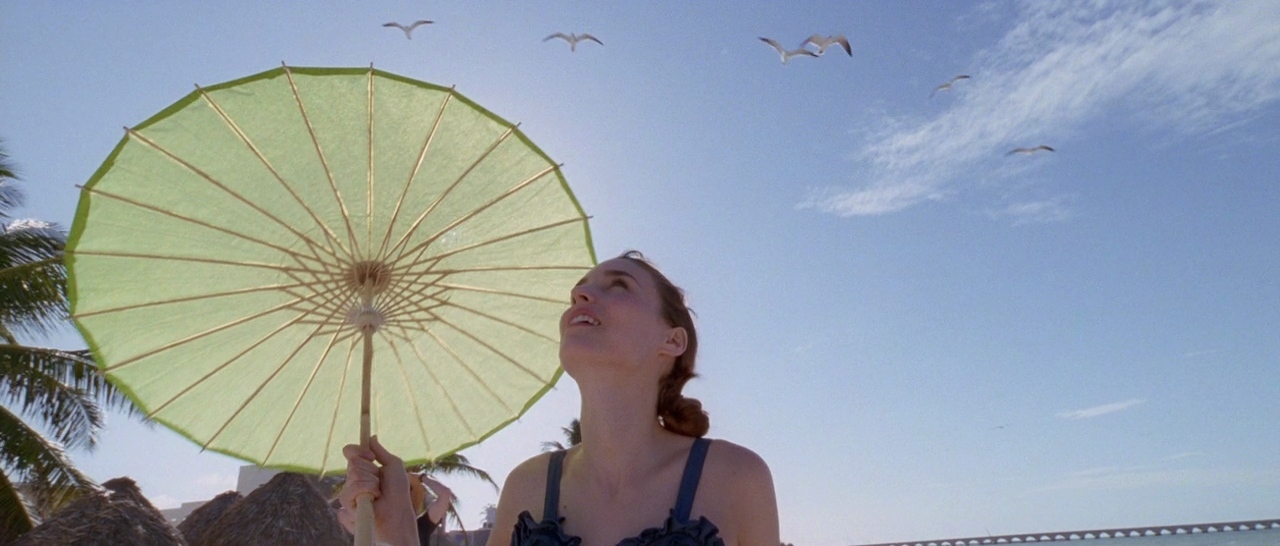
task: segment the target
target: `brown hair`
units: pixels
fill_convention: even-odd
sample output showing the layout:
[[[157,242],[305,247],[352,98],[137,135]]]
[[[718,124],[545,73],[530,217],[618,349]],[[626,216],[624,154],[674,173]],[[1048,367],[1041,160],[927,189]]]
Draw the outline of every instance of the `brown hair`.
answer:
[[[662,317],[669,326],[683,328],[687,334],[687,341],[684,353],[675,359],[671,371],[661,379],[656,413],[660,423],[668,431],[685,436],[703,437],[709,429],[709,417],[698,400],[681,395],[682,387],[695,376],[694,367],[697,350],[697,338],[691,309],[687,306],[683,290],[675,285],[638,251],[629,250],[618,257],[632,261],[648,272],[655,282],[660,299]]]

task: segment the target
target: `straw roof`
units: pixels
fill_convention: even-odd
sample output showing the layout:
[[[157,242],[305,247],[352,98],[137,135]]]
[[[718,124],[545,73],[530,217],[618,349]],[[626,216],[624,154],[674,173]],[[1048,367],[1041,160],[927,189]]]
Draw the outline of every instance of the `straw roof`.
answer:
[[[335,512],[305,476],[291,472],[282,472],[230,507],[204,535],[202,542],[191,546],[349,546],[353,539],[340,525]]]
[[[103,546],[125,544],[145,546],[187,546],[181,536],[145,498],[132,480],[124,477],[104,482],[107,492],[93,492],[67,505],[42,524],[13,542],[10,546]]]
[[[244,498],[239,492],[232,490],[220,494],[191,512],[177,527],[189,545],[198,545],[202,543],[209,531],[222,516],[236,503]]]

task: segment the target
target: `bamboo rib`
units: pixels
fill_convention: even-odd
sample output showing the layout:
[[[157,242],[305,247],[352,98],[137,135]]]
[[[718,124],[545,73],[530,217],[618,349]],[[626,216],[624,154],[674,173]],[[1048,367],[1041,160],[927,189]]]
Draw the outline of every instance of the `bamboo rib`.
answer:
[[[294,302],[285,303],[215,327],[163,346],[103,368],[107,372],[115,371],[153,355],[166,351],[178,346],[198,340],[218,332],[285,309]]]
[[[385,318],[389,319],[400,314],[406,309],[423,309],[431,306],[422,304],[429,300],[441,301],[437,296],[448,292],[442,288],[427,295],[426,291],[434,287],[430,285],[422,285],[415,290],[409,297],[401,297],[382,308],[381,310]]]
[[[329,454],[332,447],[332,442],[341,405],[342,405],[343,395],[348,376],[350,372],[356,346],[354,342],[348,346],[347,360],[338,391],[338,398],[335,402],[327,437],[322,457],[320,474],[324,475],[328,469],[327,463]],[[354,339],[353,335],[348,339]]]
[[[221,107],[204,89],[197,85],[201,95],[230,128],[246,145],[280,184],[308,214],[327,237],[331,243],[346,254],[348,259],[354,259],[354,257],[337,236],[319,217],[316,213],[296,192],[292,187],[266,158],[262,152]],[[334,258],[341,259],[335,252]],[[318,247],[328,250],[327,246]]]
[[[237,408],[233,413],[213,435],[202,445],[202,449],[206,449],[215,442],[220,435],[231,423],[235,421],[245,408],[268,386],[279,376],[280,372],[286,368],[293,360],[314,338],[322,326],[318,326],[301,341],[298,345],[272,372]]]
[[[514,410],[499,396],[491,389],[488,385],[457,353],[452,347],[433,331],[428,329],[416,329],[401,325],[400,327],[405,330],[416,330],[427,334],[434,339],[436,343],[480,385],[482,389],[501,405],[509,413],[514,413]]]
[[[333,335],[318,359],[306,383],[294,403],[285,422],[279,430],[262,462],[262,466],[267,467],[271,458],[281,439],[287,430],[303,400],[311,387],[318,372],[325,360],[336,343],[342,330],[334,330]],[[319,331],[315,335],[328,335]]]
[[[585,218],[577,217],[548,224],[508,234],[488,240],[457,248],[438,254],[432,256],[426,259],[440,261],[446,257],[485,246],[528,235],[574,223],[585,221]],[[403,266],[396,264],[397,267],[403,267],[407,269],[411,269],[425,262],[420,261],[416,262],[412,262],[407,265]]]
[[[478,310],[449,301],[445,301],[440,305],[459,309],[520,330],[545,340],[554,344],[558,344],[559,340],[528,328],[528,327],[506,320]]]
[[[303,286],[302,284],[293,284],[289,285],[274,285],[241,289],[223,292],[178,298],[128,305],[112,308],[74,314],[72,318],[81,319],[94,316],[138,309],[155,306],[196,301],[207,299],[240,295],[266,291],[280,291],[288,293],[287,289]]]
[[[384,340],[390,348],[396,362],[402,378],[402,384],[405,388],[407,394],[407,398],[411,406],[424,444],[427,452],[431,452],[431,442],[428,434],[426,425],[420,408],[417,399],[409,388],[411,384],[402,358],[396,344],[390,342],[385,333],[383,333]]]
[[[411,341],[407,343],[417,357],[422,367],[431,378],[434,383],[445,398],[454,414],[467,430],[470,435],[475,436],[477,435],[459,408],[451,393],[441,382],[429,364],[430,360],[423,354],[416,344]],[[404,328],[396,324],[396,327],[403,329]]]
[[[194,382],[185,387],[155,408],[146,414],[146,418],[152,419],[171,404],[189,393],[207,380],[264,343],[290,327],[300,322],[300,317],[295,317],[294,319],[278,327],[239,352],[223,363],[219,365]]]
[[[387,227],[387,231],[380,246],[377,256],[385,257],[387,249],[395,223],[398,219],[404,200],[407,196],[412,183],[416,178],[442,119],[445,109],[453,97],[453,91],[450,87],[450,92],[446,94],[430,130],[417,157],[414,167],[405,183],[404,189],[397,201]]]
[[[76,250],[75,255],[139,259],[189,262],[263,269],[284,273],[293,272],[310,272],[311,270],[300,268],[295,268],[255,262],[242,262],[205,258],[161,255],[104,251]]]
[[[445,226],[425,240],[406,251],[400,252],[390,263],[395,264],[406,255],[413,254],[425,249],[441,236],[449,231],[475,217],[492,206],[511,196],[550,173],[555,171],[558,167],[553,165],[519,183],[498,196],[483,204]]]
[[[282,64],[283,69],[315,149],[331,189],[340,209],[352,248],[351,253],[355,256],[361,256],[359,245],[350,221],[350,213],[336,184],[307,112],[289,67]]]
[[[204,179],[264,216],[280,225],[301,239],[323,249],[323,247],[282,220],[228,187],[208,174],[152,141],[133,129],[125,128],[129,136],[134,138],[151,148],[163,154],[198,176]]]
[[[470,273],[505,272],[514,271],[588,271],[592,268],[588,266],[560,265],[528,266],[510,265],[512,266],[495,266],[475,267],[456,269],[445,269],[435,270],[436,273],[443,275],[452,275]]]
[[[165,216],[227,234],[280,252],[295,258],[307,258],[323,265],[329,265],[317,255],[310,256],[295,251],[228,228],[214,225],[208,222],[185,216],[148,204],[144,203],[96,188],[91,188],[80,186],[81,190],[91,194],[118,201]],[[315,248],[310,245],[306,245],[310,248]]]
[[[291,309],[309,317],[336,315],[341,314],[350,310],[349,302],[353,300],[349,297],[344,298],[337,294],[335,297],[327,298],[316,304],[311,306],[304,306],[300,305],[290,306]],[[325,292],[311,292],[311,296],[323,296],[330,295]],[[290,292],[291,295],[297,295]]]
[[[448,195],[482,162],[503,142],[515,131],[514,125],[505,132],[470,165],[439,195],[415,221],[395,245],[387,252],[387,256],[397,253],[423,222]],[[397,261],[393,258],[392,262]]]
[[[552,298],[541,296],[531,295],[483,287],[439,282],[434,285],[454,290],[482,293],[496,295],[507,296],[560,305],[564,305],[568,302],[566,298]]]
[[[374,127],[374,74],[373,65],[370,64],[368,83],[367,103],[368,121],[368,155],[367,178],[366,213],[366,249],[371,250],[372,246],[374,209]]]
[[[456,325],[437,315],[437,322],[448,326],[464,336],[469,338],[473,341],[506,360],[510,363],[536,380],[541,382],[545,382],[550,378],[543,378],[510,356],[494,347],[465,329],[460,328]]]

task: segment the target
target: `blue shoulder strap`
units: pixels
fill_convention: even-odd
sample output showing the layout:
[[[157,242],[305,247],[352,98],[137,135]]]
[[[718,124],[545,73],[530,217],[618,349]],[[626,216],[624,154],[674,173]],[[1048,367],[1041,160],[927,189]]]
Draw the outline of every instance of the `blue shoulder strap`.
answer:
[[[562,462],[565,455],[565,451],[561,450],[552,453],[549,461],[548,468],[546,490],[543,513],[542,517],[543,521],[558,521],[558,501],[560,486],[560,480],[562,468]]]
[[[696,438],[690,450],[683,475],[674,512],[677,522],[682,523],[688,522],[710,441],[705,438]]]

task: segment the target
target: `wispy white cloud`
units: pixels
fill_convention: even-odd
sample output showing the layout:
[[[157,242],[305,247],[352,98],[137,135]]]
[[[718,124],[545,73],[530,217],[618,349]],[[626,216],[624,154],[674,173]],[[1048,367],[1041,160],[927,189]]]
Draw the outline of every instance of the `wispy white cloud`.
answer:
[[[1093,418],[1117,412],[1142,404],[1145,401],[1141,399],[1131,399],[1123,401],[1100,405],[1082,409],[1068,411],[1057,414],[1058,417],[1066,419],[1084,419]]]
[[[1070,218],[1071,214],[1070,209],[1066,206],[1066,197],[1057,197],[1052,199],[1014,203],[992,214],[993,217],[1010,219],[1014,225],[1061,222]]]
[[[1047,157],[1002,157],[1004,151],[1017,147],[1061,142],[1089,121],[1121,111],[1157,127],[1185,135],[1205,134],[1237,122],[1280,98],[1280,19],[1280,11],[1268,0],[1206,0],[1133,2],[1100,0],[1093,2],[1028,0],[1020,5],[1017,19],[995,47],[977,56],[972,79],[956,89],[950,109],[930,118],[891,123],[883,133],[873,134],[855,155],[870,171],[870,182],[860,187],[831,189],[814,195],[798,206],[844,216],[889,214],[928,200],[940,199],[956,191],[954,186],[977,168],[1006,160],[1053,161]]]

